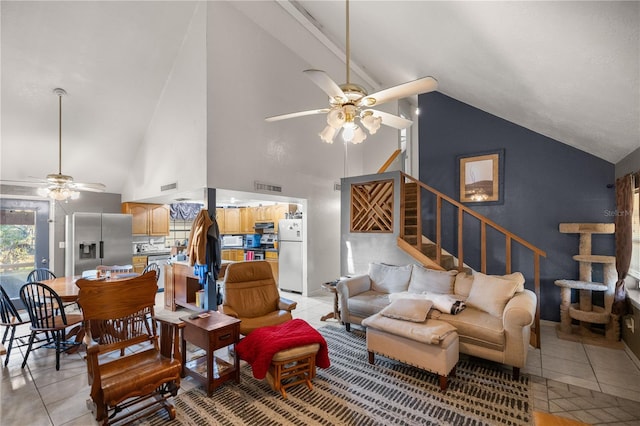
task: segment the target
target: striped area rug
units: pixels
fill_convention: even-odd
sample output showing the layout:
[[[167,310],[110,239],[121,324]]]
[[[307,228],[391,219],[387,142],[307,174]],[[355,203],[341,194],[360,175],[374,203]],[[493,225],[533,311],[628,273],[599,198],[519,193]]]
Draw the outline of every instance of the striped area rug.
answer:
[[[368,365],[364,334],[356,331],[349,333],[342,328],[327,326],[318,329],[327,341],[332,365],[327,369],[318,369],[313,391],[302,385],[288,389],[288,399],[284,400],[279,393],[272,391],[266,382],[253,379],[249,365],[242,368],[240,385],[229,383],[218,389],[209,398],[200,387],[176,396],[177,418],[169,423],[164,412],[148,419],[145,424],[156,425],[372,425],[529,425],[532,420],[529,379],[523,374],[518,381],[513,381],[510,373],[495,364],[476,359],[463,358],[458,365],[456,377],[451,378],[448,390],[441,393],[437,376],[381,356],[376,356],[376,365]]]

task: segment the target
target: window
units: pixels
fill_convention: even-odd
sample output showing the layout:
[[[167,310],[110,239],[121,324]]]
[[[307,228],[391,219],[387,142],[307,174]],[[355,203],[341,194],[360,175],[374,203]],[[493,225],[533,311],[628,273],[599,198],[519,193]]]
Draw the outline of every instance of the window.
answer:
[[[639,190],[636,190],[634,194],[632,218],[632,256],[630,266],[629,274],[640,280],[640,216],[639,212],[640,208],[640,200],[639,202],[640,195]]]

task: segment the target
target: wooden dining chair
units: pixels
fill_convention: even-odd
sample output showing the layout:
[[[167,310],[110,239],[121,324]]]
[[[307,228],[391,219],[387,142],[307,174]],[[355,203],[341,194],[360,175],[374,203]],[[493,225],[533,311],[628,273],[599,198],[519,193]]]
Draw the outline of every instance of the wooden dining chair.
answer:
[[[156,275],[156,281],[158,281],[160,276],[160,265],[156,263],[150,263],[144,268],[143,273],[143,274],[148,272],[150,271],[154,271]]]
[[[170,419],[175,419],[175,408],[167,399],[176,395],[180,385],[181,363],[179,325],[154,319],[154,308],[157,285],[154,272],[149,272],[137,277],[109,282],[79,279],[76,283],[79,288],[78,302],[83,310],[86,334],[87,354],[86,358],[92,410],[97,421],[106,425],[124,420],[129,423],[161,409],[168,411]],[[164,335],[158,334],[158,322]]]
[[[48,286],[37,282],[28,282],[20,288],[20,297],[29,315],[31,332],[27,350],[21,367],[25,368],[30,351],[46,346],[55,348],[56,354],[56,370],[60,369],[60,354],[81,343],[79,342],[66,340],[66,332],[68,327],[81,324],[82,320],[82,314],[68,314],[59,306],[63,306],[62,301],[57,293]],[[36,336],[40,333],[50,333],[53,339],[52,343],[46,342],[36,348],[32,345],[37,342]]]
[[[5,330],[3,334],[2,343],[4,345],[8,337],[8,344],[6,348],[6,352],[4,365],[7,366],[12,348],[16,348],[28,345],[28,334],[20,336],[15,335],[17,328],[22,325],[30,323],[28,319],[22,319],[17,309],[3,287],[0,285],[0,326],[4,326]]]
[[[46,268],[36,268],[29,273],[27,277],[27,282],[40,282],[51,279],[55,279],[56,275],[53,272]]]

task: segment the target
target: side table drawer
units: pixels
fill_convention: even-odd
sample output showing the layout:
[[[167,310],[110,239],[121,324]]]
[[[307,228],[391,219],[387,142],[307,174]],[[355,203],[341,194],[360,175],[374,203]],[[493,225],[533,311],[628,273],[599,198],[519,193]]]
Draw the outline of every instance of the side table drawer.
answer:
[[[238,342],[239,338],[239,327],[235,326],[229,326],[221,330],[217,330],[214,334],[212,343],[214,348],[216,349],[227,346],[234,343]]]

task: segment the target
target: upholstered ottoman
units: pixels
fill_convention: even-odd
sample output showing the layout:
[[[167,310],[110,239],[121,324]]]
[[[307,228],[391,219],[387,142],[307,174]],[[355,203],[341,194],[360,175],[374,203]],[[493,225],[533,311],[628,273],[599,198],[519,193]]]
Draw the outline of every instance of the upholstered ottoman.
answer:
[[[438,374],[441,390],[446,390],[448,383],[448,376],[455,376],[455,367],[459,359],[459,340],[456,328],[445,322],[434,319],[428,319],[423,322],[414,322],[386,317],[379,313],[362,320],[362,325],[366,326],[366,341],[369,358],[369,363],[374,364],[376,353],[431,372]]]

